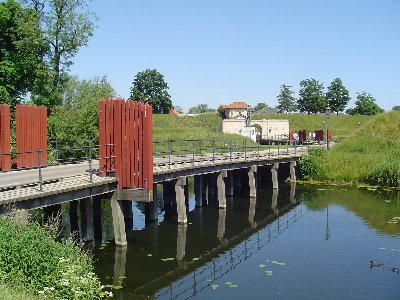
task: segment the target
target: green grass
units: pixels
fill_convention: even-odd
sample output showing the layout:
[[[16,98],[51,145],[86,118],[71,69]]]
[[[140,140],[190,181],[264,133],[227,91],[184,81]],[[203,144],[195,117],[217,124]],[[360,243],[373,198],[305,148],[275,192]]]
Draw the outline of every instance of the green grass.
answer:
[[[389,160],[396,163],[400,163],[400,112],[389,112],[391,113],[380,114],[376,116],[359,129],[352,133],[348,138],[331,150],[326,152],[325,157],[328,168],[327,179],[332,180],[355,181],[362,182],[367,175],[381,164]]]
[[[4,284],[0,283],[0,299],[5,300],[38,300],[39,298],[33,295],[28,293],[28,292],[23,290],[23,288],[17,288],[14,286],[11,288]]]

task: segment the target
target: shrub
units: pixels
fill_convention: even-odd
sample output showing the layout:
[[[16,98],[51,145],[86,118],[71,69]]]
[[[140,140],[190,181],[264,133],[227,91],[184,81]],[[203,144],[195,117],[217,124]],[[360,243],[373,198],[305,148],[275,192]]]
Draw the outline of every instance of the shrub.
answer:
[[[71,242],[64,244],[54,241],[56,230],[53,228],[39,225],[38,223],[20,223],[5,217],[0,217],[0,281],[8,285],[23,286],[34,294],[46,299],[101,299],[107,297],[108,293],[104,292],[99,280],[94,274],[91,260],[89,256],[83,252]]]
[[[400,162],[398,161],[389,159],[375,165],[368,174],[364,177],[364,181],[369,184],[383,186],[396,187],[400,186]]]
[[[325,177],[326,169],[326,164],[323,155],[323,149],[319,148],[314,148],[309,151],[309,153],[301,157],[297,165],[297,173],[300,179],[305,180],[317,179],[321,179]]]

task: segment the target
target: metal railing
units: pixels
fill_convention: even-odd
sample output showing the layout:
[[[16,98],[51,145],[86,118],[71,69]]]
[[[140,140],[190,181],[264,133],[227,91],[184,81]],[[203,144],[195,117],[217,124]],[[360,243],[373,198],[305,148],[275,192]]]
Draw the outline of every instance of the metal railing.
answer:
[[[278,136],[276,140],[271,140],[266,144],[255,143],[247,140],[198,139],[178,140],[169,140],[153,141],[154,166],[167,165],[169,169],[173,164],[189,163],[193,165],[206,161],[227,160],[231,161],[235,159],[253,160],[262,158],[281,157],[292,155],[296,156],[308,152],[310,147],[318,147],[311,142],[307,141],[300,143],[292,143],[287,139],[281,139]]]
[[[93,183],[93,174],[98,174],[98,161],[105,158],[106,160],[115,158],[114,155],[99,157],[99,148],[102,146],[108,146],[112,148],[114,144],[98,145],[90,144],[89,141],[83,141],[88,144],[83,146],[59,147],[63,143],[76,143],[76,141],[49,141],[49,144],[55,144],[56,147],[43,150],[41,149],[20,152],[16,151],[12,151],[8,153],[0,153],[0,159],[4,156],[11,156],[12,166],[11,171],[16,171],[29,170],[31,176],[27,176],[22,183],[16,182],[7,187],[2,184],[1,178],[5,176],[10,171],[4,171],[0,170],[0,190],[22,185],[27,186],[38,184],[38,190],[42,191],[44,183],[72,176],[53,176],[44,179],[43,175],[43,171],[45,168],[63,165],[72,164],[76,165],[81,164],[85,165],[87,162],[87,169],[83,172],[89,174],[89,182]],[[16,163],[18,155],[27,155],[29,154],[34,154],[35,158],[26,166],[20,166]],[[44,152],[47,156],[47,164],[43,163],[43,156]],[[113,173],[115,169],[106,169],[106,173]],[[37,174],[35,179],[30,179],[36,176],[33,174]]]

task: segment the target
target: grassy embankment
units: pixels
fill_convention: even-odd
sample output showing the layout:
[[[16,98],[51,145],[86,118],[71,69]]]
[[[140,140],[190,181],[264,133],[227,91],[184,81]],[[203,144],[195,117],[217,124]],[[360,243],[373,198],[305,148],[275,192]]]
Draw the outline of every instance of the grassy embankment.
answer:
[[[305,167],[313,170],[312,174],[309,174],[309,178],[313,180],[322,180],[327,181],[353,183],[358,184],[362,183],[379,186],[383,186],[400,187],[400,112],[389,112],[391,113],[380,114],[374,117],[352,133],[334,148],[316,155],[318,164],[311,167],[311,160],[306,161]],[[299,167],[302,167],[300,162]]]

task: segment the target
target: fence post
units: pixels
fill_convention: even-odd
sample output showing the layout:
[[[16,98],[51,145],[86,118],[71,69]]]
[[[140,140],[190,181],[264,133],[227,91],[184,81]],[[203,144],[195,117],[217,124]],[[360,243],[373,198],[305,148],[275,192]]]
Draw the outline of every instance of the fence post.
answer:
[[[171,160],[172,144],[172,140],[170,140],[172,139],[168,140],[168,167],[169,169],[171,164]]]
[[[193,138],[192,143],[192,148],[193,160],[192,163],[194,167],[195,161],[195,141]]]
[[[232,140],[230,140],[230,161],[232,161]]]
[[[214,163],[215,159],[215,137],[214,139],[213,137],[212,142],[213,155],[212,160]]]
[[[89,151],[88,155],[89,163],[89,169],[90,179],[90,183],[92,183],[92,162],[91,151],[92,153],[91,148],[91,146],[89,146],[88,151]]]
[[[42,191],[42,150],[38,149],[40,150],[37,150],[38,156],[38,164],[39,180],[39,191]]]

